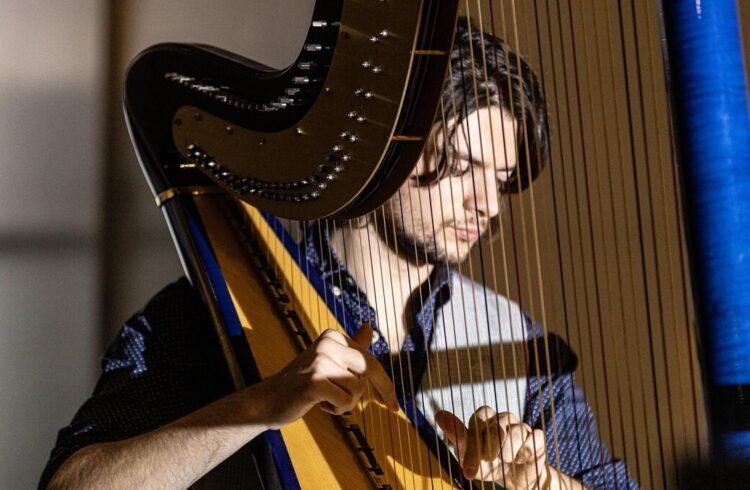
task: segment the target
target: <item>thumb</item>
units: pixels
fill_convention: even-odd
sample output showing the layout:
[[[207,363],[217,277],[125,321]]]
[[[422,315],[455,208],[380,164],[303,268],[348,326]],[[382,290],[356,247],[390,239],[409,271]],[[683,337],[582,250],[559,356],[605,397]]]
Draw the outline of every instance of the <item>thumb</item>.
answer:
[[[447,411],[438,411],[435,416],[435,420],[437,424],[443,431],[448,442],[455,447],[459,455],[459,457],[462,461],[466,448],[467,430],[463,422],[455,415]]]
[[[373,328],[369,323],[363,323],[363,324],[359,331],[355,335],[353,339],[357,344],[360,347],[364,350],[368,349],[372,342]]]

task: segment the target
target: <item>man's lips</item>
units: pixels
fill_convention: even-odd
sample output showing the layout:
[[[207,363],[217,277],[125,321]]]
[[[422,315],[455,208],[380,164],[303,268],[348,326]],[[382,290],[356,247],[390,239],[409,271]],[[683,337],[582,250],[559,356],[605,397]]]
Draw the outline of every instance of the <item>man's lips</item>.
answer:
[[[480,229],[475,226],[471,226],[467,227],[454,227],[456,231],[456,235],[460,240],[470,242],[476,241],[480,235]]]

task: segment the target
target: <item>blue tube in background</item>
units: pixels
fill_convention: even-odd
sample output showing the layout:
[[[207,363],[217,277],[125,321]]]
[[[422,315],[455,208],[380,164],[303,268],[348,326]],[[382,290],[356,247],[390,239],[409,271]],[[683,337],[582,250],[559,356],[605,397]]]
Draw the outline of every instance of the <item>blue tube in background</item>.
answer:
[[[702,352],[708,379],[707,391],[711,402],[711,430],[715,454],[750,461],[750,404],[748,399],[750,384],[750,138],[747,91],[737,5],[733,0],[665,0],[663,4],[667,29],[680,145],[681,167],[691,244],[695,298],[698,309]]]

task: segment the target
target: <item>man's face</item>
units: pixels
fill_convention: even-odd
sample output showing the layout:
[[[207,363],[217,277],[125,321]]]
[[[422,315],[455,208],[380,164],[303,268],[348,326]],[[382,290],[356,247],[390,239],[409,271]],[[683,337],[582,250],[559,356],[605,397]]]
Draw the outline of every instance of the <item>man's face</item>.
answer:
[[[464,260],[472,247],[486,230],[490,219],[498,215],[500,211],[499,185],[508,179],[516,165],[516,128],[512,115],[498,107],[478,109],[459,122],[452,137],[444,144],[448,133],[442,128],[435,129],[411,177],[424,176],[435,170],[438,162],[447,148],[448,166],[455,166],[455,171],[449,172],[438,181],[428,185],[419,185],[414,178],[409,179],[385,205],[385,215],[391,232],[395,231],[399,251],[412,258],[419,257],[419,261],[458,263]]]

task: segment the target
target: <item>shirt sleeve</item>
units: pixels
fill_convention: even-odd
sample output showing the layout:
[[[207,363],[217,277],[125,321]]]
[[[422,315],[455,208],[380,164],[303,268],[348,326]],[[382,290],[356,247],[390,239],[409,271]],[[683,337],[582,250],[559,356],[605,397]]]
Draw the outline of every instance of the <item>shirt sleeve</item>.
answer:
[[[543,428],[542,419],[544,419],[545,435],[550,463],[565,474],[577,479],[588,487],[600,489],[634,490],[639,488],[637,482],[630,477],[624,461],[613,458],[599,434],[594,414],[581,389],[575,385],[573,373],[554,376],[550,379],[540,378],[531,378],[529,384],[529,404],[526,411],[526,423],[535,428]],[[554,412],[552,407],[554,399]]]
[[[128,320],[123,326],[101,360],[101,373],[93,393],[80,408],[69,425],[59,431],[56,443],[39,483],[39,488],[45,488],[57,469],[76,451],[91,444],[127,439],[153,430],[187,414],[230,391],[229,377],[204,304],[185,278],[168,286],[150,300],[146,307]]]

